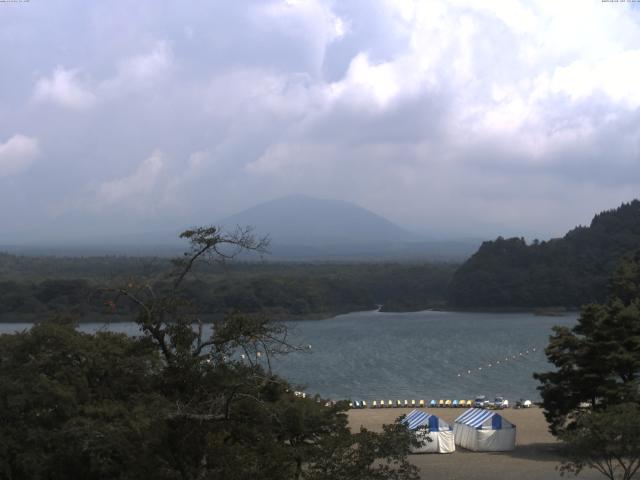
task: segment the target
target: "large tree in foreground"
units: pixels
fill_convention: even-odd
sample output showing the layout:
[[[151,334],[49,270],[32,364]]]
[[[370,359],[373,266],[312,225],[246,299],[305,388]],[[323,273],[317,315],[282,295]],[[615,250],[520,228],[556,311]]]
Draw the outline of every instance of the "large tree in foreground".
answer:
[[[400,426],[387,426],[383,433],[349,431],[344,402],[328,406],[320,399],[298,398],[289,384],[271,372],[270,363],[273,356],[296,348],[287,342],[286,329],[261,317],[231,316],[212,323],[203,322],[182,294],[182,284],[202,259],[229,259],[245,249],[262,251],[265,244],[244,230],[228,235],[215,228],[196,228],[181,235],[190,241],[191,249],[176,264],[168,283],[170,288],[156,292],[149,282],[131,280],[117,290],[118,296],[137,305],[141,336],[136,338],[105,332],[92,335],[79,332],[73,324],[64,321],[46,322],[19,334],[0,337],[0,478],[15,480],[30,479],[118,479],[201,480],[288,479],[329,480],[387,479],[408,480],[417,478],[416,468],[407,462],[412,435]]]
[[[575,427],[562,433],[559,437],[563,442],[566,459],[560,468],[561,472],[569,472],[577,475],[586,467],[596,470],[611,480],[630,480],[637,476],[640,466],[640,406],[636,403],[627,403],[619,405],[612,405],[599,411],[583,412],[578,416]]]
[[[629,429],[630,424],[640,428],[637,405],[640,400],[639,382],[640,378],[640,251],[622,261],[610,283],[610,294],[605,304],[591,304],[584,307],[574,328],[556,327],[546,350],[548,360],[558,368],[554,371],[534,375],[539,380],[545,413],[551,431],[565,442],[571,459],[565,465],[566,470],[579,471],[586,465],[594,467],[611,478],[630,478],[636,473],[640,452],[640,430]]]

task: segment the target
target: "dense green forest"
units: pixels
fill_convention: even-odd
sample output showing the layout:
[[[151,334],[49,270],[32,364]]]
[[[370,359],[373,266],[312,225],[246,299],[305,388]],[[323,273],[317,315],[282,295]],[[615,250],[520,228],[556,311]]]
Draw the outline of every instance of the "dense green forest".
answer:
[[[408,462],[409,447],[418,445],[415,437],[403,424],[384,425],[381,433],[361,429],[352,433],[348,425],[347,403],[295,395],[294,386],[272,372],[270,358],[300,349],[287,341],[287,327],[261,316],[234,314],[212,321],[209,334],[192,326],[199,318],[198,311],[184,312],[186,295],[182,287],[207,255],[220,256],[217,246],[227,244],[256,252],[261,246],[250,236],[225,236],[213,228],[197,228],[186,233],[192,248],[165,279],[167,286],[159,290],[150,287],[146,280],[131,278],[121,289],[116,303],[128,298],[136,306],[131,309],[142,335],[134,337],[112,332],[80,333],[74,319],[61,314],[21,332],[0,336],[0,479],[23,480],[125,480],[267,479],[280,480],[418,480],[418,468]]]
[[[455,274],[450,286],[449,303],[455,308],[527,308],[560,306],[570,308],[576,308],[586,303],[602,301],[607,293],[607,281],[622,257],[640,247],[640,201],[634,200],[615,209],[596,214],[589,227],[580,226],[570,231],[562,238],[527,244],[523,238],[498,239],[494,241],[484,242],[480,248]]]
[[[306,264],[262,262],[256,263],[233,262],[224,265],[214,264],[200,266],[183,288],[193,307],[205,314],[222,314],[234,311],[242,313],[264,313],[282,318],[316,318],[350,311],[372,309],[379,305],[389,311],[417,310],[444,306],[447,286],[456,268],[454,264],[406,263]],[[0,319],[8,320],[63,311],[77,313],[83,318],[93,319],[100,314],[118,315],[125,319],[130,315],[132,304],[122,301],[116,306],[110,303],[116,293],[110,288],[125,284],[129,278],[143,278],[159,292],[168,287],[167,279],[173,267],[168,259],[117,257],[60,258],[52,257],[24,257],[2,254],[0,258]]]

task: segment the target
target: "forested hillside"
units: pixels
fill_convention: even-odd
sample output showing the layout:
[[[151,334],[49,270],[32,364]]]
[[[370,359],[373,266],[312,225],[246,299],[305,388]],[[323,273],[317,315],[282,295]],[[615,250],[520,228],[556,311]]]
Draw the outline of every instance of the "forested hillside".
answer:
[[[607,280],[611,275],[622,256],[640,248],[640,201],[634,200],[615,209],[596,214],[589,227],[580,226],[570,231],[562,238],[527,244],[523,238],[498,239],[494,241],[484,242],[478,251],[460,267],[453,277],[449,292],[449,304],[455,308],[527,308],[560,306],[572,308],[591,302],[603,300],[607,292]]]
[[[207,314],[222,314],[230,312],[263,313],[280,318],[313,318],[359,310],[373,309],[380,303],[385,310],[396,311],[417,310],[445,305],[446,289],[456,267],[452,264],[404,263],[313,264],[247,263],[240,262],[227,265],[203,265],[194,277],[184,284],[184,294],[198,311]],[[120,315],[123,320],[130,314],[132,305],[122,301],[116,308],[110,303],[117,293],[109,288],[127,284],[129,278],[141,278],[159,292],[168,287],[167,274],[173,269],[169,260],[118,257],[70,258],[17,257],[10,255],[0,255],[0,321],[10,321],[22,316],[42,317],[53,313],[73,311],[85,319],[95,320],[98,314]]]

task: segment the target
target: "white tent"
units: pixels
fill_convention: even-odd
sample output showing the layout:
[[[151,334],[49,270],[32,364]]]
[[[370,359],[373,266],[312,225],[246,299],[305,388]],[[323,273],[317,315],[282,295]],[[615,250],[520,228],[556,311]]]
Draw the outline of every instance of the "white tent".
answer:
[[[454,435],[451,426],[436,416],[420,410],[413,410],[400,422],[406,425],[408,429],[416,431],[416,438],[422,444],[418,447],[412,447],[412,453],[451,453],[455,451]]]
[[[504,419],[501,415],[494,411],[475,408],[471,408],[455,419],[454,428],[455,442],[458,446],[475,451],[508,451],[515,449],[516,439],[516,426]]]

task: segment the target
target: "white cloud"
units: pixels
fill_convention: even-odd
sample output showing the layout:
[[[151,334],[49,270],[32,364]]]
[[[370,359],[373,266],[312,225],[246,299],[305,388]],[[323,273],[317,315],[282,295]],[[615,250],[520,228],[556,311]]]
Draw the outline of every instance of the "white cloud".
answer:
[[[95,106],[99,101],[116,98],[127,92],[143,89],[147,89],[162,80],[173,64],[171,50],[165,42],[157,42],[148,53],[126,57],[118,62],[116,74],[99,81],[90,82],[86,79],[81,78],[80,69],[69,69],[59,66],[54,70],[50,76],[39,79],[34,87],[33,99],[37,102],[50,102],[63,107],[80,110]]]
[[[291,37],[291,41],[297,44],[305,44],[307,48],[305,53],[308,58],[311,72],[318,75],[323,64],[328,46],[346,36],[350,28],[349,23],[335,13],[330,4],[321,0],[276,0],[262,3],[253,11],[253,28],[277,31]]]
[[[359,103],[365,108],[376,106],[384,107],[401,93],[401,88],[406,85],[406,79],[399,78],[400,63],[389,63],[371,64],[366,54],[359,54],[351,62],[345,79],[331,85],[331,93],[334,98],[348,98],[350,102]]]
[[[206,168],[215,164],[215,159],[211,152],[205,151],[192,152],[185,165],[180,166],[179,172],[169,177],[164,188],[160,201],[167,207],[179,210],[190,207],[185,204],[185,190],[192,188],[193,183],[204,176],[206,177]]]
[[[269,147],[266,152],[254,161],[246,165],[245,170],[250,173],[257,174],[270,174],[279,175],[283,172],[287,172],[287,176],[291,175],[294,169],[298,174],[298,166],[313,167],[319,157],[323,157],[326,163],[330,163],[332,159],[333,149],[327,146],[317,145],[285,144],[276,144]]]
[[[565,94],[574,101],[580,101],[601,93],[606,95],[614,102],[630,109],[634,109],[640,106],[640,56],[640,50],[627,50],[614,54],[598,62],[591,61],[577,60],[565,66],[557,67],[554,71],[549,87],[551,92]]]
[[[0,178],[15,175],[27,169],[39,154],[39,148],[37,139],[19,134],[15,134],[5,142],[0,144]]]
[[[119,62],[116,75],[103,81],[98,88],[108,94],[113,95],[117,95],[123,92],[148,87],[159,82],[170,69],[172,65],[173,59],[171,50],[166,42],[161,41],[156,43],[150,51],[144,54],[131,56],[124,59]]]
[[[96,190],[96,199],[99,206],[106,205],[111,205],[134,199],[138,201],[147,197],[153,192],[164,169],[164,162],[162,153],[156,150],[146,159],[142,162],[134,172],[127,176],[101,183]],[[146,205],[147,202],[142,202]]]
[[[96,99],[95,95],[84,85],[79,77],[79,70],[75,69],[65,69],[64,67],[58,66],[49,77],[42,77],[36,84],[33,96],[34,100],[40,102],[50,102],[66,108],[79,109],[83,109],[91,107],[95,103]]]
[[[295,121],[326,107],[327,88],[315,82],[306,74],[285,75],[259,69],[244,68],[230,71],[214,76],[204,88],[202,98],[207,114],[227,120],[238,119],[240,128],[264,116],[274,116]]]
[[[314,40],[329,43],[343,37],[348,31],[348,24],[332,10],[325,2],[317,0],[278,0],[261,6],[259,12],[264,16],[277,19],[276,25],[288,29],[293,33],[315,36]]]

